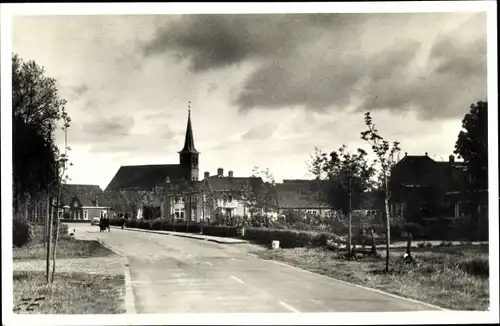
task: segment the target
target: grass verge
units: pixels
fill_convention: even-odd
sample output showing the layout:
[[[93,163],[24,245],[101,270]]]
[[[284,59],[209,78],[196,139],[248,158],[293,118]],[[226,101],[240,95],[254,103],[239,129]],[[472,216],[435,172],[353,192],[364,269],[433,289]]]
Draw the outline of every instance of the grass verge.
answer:
[[[426,251],[413,252],[416,264],[405,264],[401,258],[404,250],[393,250],[391,256],[391,273],[383,272],[385,265],[385,257],[378,259],[369,257],[358,260],[346,260],[342,253],[320,248],[304,248],[268,250],[255,252],[261,258],[281,261],[297,267],[341,280],[377,289],[401,296],[418,300],[453,310],[487,310],[489,305],[489,277],[488,246],[480,246],[443,248]]]
[[[14,298],[14,313],[67,314],[115,314],[124,313],[123,297],[124,285],[124,279],[123,275],[114,276],[110,275],[101,275],[81,273],[58,273],[56,278],[52,287],[47,287],[45,280],[45,276],[43,272],[15,272],[13,276]]]
[[[57,254],[57,259],[74,258],[99,257],[104,257],[114,255],[112,251],[104,247],[97,241],[90,241],[75,239],[68,236],[61,238],[58,242],[56,256]],[[13,247],[13,260],[16,261],[30,260],[45,259],[46,255],[46,247],[40,243],[33,243],[19,248]]]

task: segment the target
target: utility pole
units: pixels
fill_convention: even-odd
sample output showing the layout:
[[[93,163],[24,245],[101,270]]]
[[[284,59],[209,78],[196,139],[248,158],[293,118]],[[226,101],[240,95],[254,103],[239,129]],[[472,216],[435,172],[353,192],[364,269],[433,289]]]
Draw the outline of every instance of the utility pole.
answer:
[[[205,203],[206,199],[205,194],[203,191],[202,200],[202,209],[201,224],[201,228],[200,233],[203,234],[204,221],[205,217]]]

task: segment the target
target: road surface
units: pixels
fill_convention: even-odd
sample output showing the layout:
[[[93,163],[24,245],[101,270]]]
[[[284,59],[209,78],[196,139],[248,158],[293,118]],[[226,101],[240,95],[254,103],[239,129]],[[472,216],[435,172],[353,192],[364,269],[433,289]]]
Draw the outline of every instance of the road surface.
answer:
[[[117,229],[100,233],[97,226],[75,223],[68,226],[76,231],[75,236],[84,239],[99,239],[118,253],[127,257],[129,266],[133,305],[136,313],[264,313],[317,312],[352,312],[409,311],[436,310],[433,307],[347,284],[333,279],[274,262],[263,260],[251,255],[248,251],[248,245],[242,244],[230,245],[166,235]]]

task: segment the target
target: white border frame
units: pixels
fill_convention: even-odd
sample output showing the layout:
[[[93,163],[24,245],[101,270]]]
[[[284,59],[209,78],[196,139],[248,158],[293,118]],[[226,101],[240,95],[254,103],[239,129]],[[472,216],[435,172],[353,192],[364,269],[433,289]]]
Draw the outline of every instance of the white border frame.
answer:
[[[117,315],[13,315],[12,290],[12,250],[11,216],[12,212],[10,205],[2,205],[2,306],[4,325],[89,325],[190,324],[215,324],[219,325],[240,324],[319,324],[403,324],[409,321],[413,323],[430,324],[498,323],[499,318],[498,281],[498,198],[498,137],[497,20],[495,1],[464,1],[446,2],[376,2],[344,3],[172,3],[167,4],[155,3],[102,3],[84,4],[80,3],[42,4],[35,3],[11,4],[1,4],[1,93],[1,133],[2,199],[3,203],[11,203],[12,195],[12,136],[11,131],[12,119],[6,108],[11,107],[11,68],[12,36],[11,29],[12,15],[105,15],[128,14],[139,15],[143,14],[246,13],[310,13],[314,12],[359,13],[386,12],[396,13],[409,12],[476,12],[483,11],[487,12],[488,85],[489,119],[489,216],[494,217],[489,220],[490,258],[490,312],[420,312],[398,313],[345,313],[341,314],[327,313],[304,314],[221,314]]]

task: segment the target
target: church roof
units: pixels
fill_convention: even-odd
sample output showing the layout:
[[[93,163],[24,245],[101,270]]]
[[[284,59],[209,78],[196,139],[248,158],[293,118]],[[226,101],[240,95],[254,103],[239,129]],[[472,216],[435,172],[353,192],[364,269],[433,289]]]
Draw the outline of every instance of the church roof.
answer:
[[[194,140],[190,116],[190,110],[188,114],[188,119],[185,137],[185,141],[183,149],[178,153],[199,153],[196,149],[194,145]]]
[[[162,185],[166,180],[168,176],[171,181],[175,180],[184,179],[184,172],[181,166],[177,164],[168,164],[166,165],[147,165],[125,166],[121,166],[116,174],[107,187],[105,191],[142,189],[151,189],[158,185]]]

